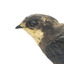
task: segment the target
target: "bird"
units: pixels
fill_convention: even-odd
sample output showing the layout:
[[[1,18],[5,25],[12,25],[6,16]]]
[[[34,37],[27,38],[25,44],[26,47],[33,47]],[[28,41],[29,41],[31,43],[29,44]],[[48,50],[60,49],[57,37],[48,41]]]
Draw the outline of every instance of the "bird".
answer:
[[[16,25],[16,29],[22,28],[23,29],[30,35],[31,35],[34,40],[35,40],[37,44],[41,49],[42,51],[50,61],[54,64],[64,64],[64,24],[59,22],[58,23],[58,19],[57,21],[54,17],[48,15],[42,14],[34,14],[27,16],[17,27]]]

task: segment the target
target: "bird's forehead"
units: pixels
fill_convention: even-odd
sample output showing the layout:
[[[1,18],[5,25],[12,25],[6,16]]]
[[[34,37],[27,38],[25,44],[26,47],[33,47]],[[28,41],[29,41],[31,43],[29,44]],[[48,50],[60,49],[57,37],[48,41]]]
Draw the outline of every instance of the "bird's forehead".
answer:
[[[25,18],[25,20],[26,22],[34,20],[40,21],[44,21],[45,23],[46,20],[49,21],[52,19],[52,20],[55,19],[47,15],[37,14],[34,15],[31,15]]]
[[[26,17],[25,21],[27,22],[33,20],[41,20],[42,15],[32,15],[27,17]]]

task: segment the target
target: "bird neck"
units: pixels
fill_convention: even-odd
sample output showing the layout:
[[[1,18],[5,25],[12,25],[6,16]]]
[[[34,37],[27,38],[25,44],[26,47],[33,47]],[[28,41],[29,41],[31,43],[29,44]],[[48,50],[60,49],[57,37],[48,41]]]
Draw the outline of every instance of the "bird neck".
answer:
[[[49,31],[45,33],[44,34],[44,39],[43,37],[40,43],[39,44],[40,49],[41,48],[44,53],[45,53],[45,48],[49,42],[56,39],[56,38],[60,35],[55,33],[57,32],[52,33]]]

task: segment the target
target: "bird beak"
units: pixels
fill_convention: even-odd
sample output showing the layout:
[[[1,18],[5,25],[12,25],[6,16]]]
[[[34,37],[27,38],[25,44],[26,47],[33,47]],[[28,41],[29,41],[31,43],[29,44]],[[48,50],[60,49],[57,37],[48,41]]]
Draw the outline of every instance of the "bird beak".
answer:
[[[17,28],[15,29],[23,28],[23,27],[19,25],[15,27]]]
[[[15,28],[17,29],[22,28],[26,28],[25,25],[25,24],[26,23],[22,22]]]

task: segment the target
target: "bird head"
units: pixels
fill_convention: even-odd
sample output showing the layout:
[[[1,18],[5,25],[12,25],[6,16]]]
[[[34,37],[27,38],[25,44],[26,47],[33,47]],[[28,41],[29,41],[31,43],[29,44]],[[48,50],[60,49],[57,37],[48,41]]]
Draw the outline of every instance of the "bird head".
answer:
[[[35,15],[31,15],[25,18],[20,24],[20,25],[17,26],[16,29],[21,28],[25,30],[27,32],[34,38],[37,43],[38,45],[39,43],[44,36],[45,33],[49,33],[53,34],[56,27],[60,26],[59,25],[58,21],[52,17],[47,15],[37,14],[33,14]]]

